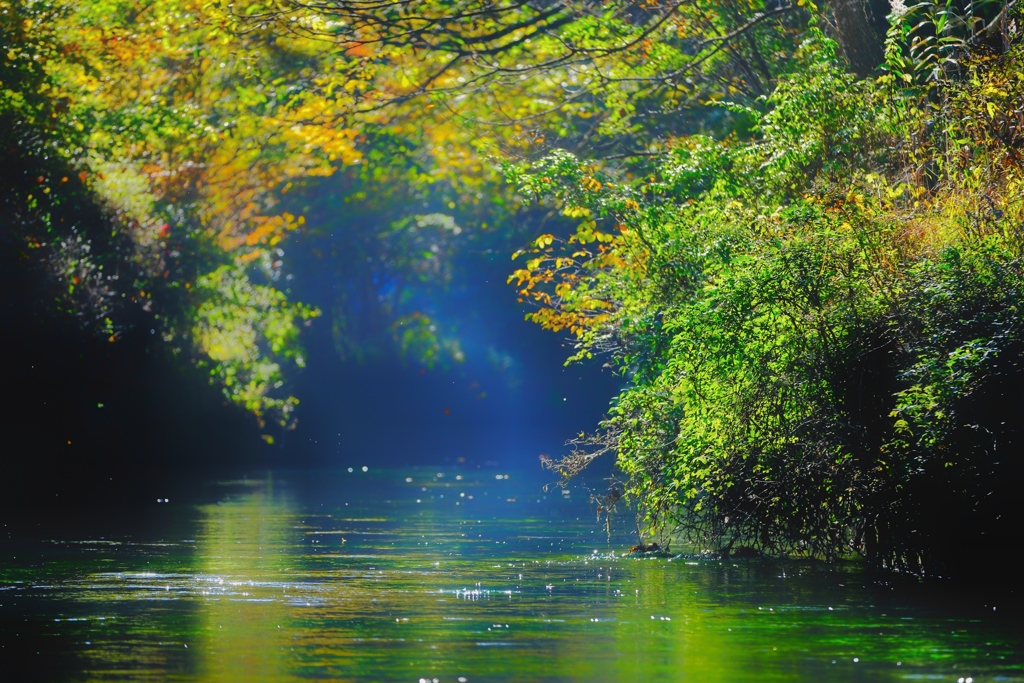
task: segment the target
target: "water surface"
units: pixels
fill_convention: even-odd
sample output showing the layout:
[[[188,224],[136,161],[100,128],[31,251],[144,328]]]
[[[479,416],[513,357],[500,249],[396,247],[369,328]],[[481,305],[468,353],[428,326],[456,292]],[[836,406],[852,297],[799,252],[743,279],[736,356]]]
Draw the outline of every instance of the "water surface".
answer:
[[[992,586],[969,591],[939,582],[926,585],[871,575],[855,564],[831,568],[808,562],[625,559],[620,554],[632,541],[622,520],[610,539],[595,523],[584,492],[541,491],[537,483],[501,472],[452,468],[394,470],[354,467],[328,472],[275,472],[207,485],[198,500],[157,499],[123,517],[89,523],[87,511],[56,529],[13,523],[0,542],[0,660],[5,680],[404,681],[873,681],[922,680],[1024,681],[1024,630],[1013,591]]]

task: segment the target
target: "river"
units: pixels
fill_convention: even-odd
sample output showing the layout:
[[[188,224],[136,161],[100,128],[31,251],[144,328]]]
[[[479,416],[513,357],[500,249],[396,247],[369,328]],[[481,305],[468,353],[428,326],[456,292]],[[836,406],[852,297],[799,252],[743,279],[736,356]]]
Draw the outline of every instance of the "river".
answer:
[[[195,486],[192,497],[160,497],[115,519],[91,520],[85,509],[57,527],[6,521],[0,549],[0,680],[246,681],[518,681],[1024,681],[1024,626],[1016,591],[996,586],[965,587],[873,575],[854,562],[831,568],[809,561],[658,559],[630,559],[620,556],[632,542],[625,517],[618,520],[610,537],[597,525],[583,489],[542,491],[537,481],[514,472],[472,468],[382,469],[370,465],[327,471],[271,471]]]

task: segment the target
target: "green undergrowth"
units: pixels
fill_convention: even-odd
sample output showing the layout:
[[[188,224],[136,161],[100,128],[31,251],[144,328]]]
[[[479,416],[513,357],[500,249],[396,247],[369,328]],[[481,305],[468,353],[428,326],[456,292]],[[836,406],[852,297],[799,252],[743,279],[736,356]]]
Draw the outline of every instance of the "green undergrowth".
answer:
[[[626,498],[637,506],[643,535],[679,533],[705,549],[752,547],[769,554],[796,554],[831,559],[858,554],[886,569],[932,575],[967,574],[977,548],[1018,538],[1022,514],[1013,500],[1020,481],[1018,424],[1021,412],[1024,215],[1021,154],[1024,143],[1024,52],[1017,44],[1001,54],[981,51],[963,56],[955,75],[921,84],[907,83],[894,69],[880,79],[857,81],[845,72],[824,38],[804,44],[801,69],[781,81],[761,111],[746,111],[758,124],[753,139],[686,137],[638,183],[625,181],[564,153],[508,174],[524,193],[590,219],[565,238],[538,241],[518,279],[523,295],[541,306],[533,318],[553,329],[571,328],[577,339],[577,358],[603,355],[632,381],[616,399],[599,433],[577,439],[575,451],[552,466],[570,477],[602,453],[615,452]],[[607,234],[610,241],[586,254],[587,234]]]

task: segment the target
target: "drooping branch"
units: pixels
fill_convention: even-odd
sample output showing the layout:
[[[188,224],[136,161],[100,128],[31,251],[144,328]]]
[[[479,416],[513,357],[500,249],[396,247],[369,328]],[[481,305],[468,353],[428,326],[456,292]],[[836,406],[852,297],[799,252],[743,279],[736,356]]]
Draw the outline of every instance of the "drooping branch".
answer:
[[[604,60],[640,51],[688,5],[699,11],[697,4],[680,0],[653,8],[632,2],[605,3],[588,0],[549,2],[494,1],[445,3],[432,0],[350,1],[281,0],[275,8],[237,17],[241,31],[265,30],[271,23],[278,30],[334,42],[346,50],[393,47],[414,49],[427,55],[447,55],[440,67],[419,79],[405,92],[391,99],[401,102],[424,94],[465,91],[475,82],[515,78],[572,69],[596,74],[583,88],[592,89],[619,83],[669,83],[700,67],[763,22],[795,10],[796,5],[786,5],[760,11],[733,30],[701,38],[682,50],[689,55],[684,64],[675,64],[658,74],[610,75],[599,67]],[[464,82],[457,85],[441,83],[439,78],[461,63],[468,66]],[[542,53],[532,53],[534,60],[519,53],[541,36],[553,39]],[[585,20],[591,22],[587,41],[571,37],[573,26],[580,27]],[[637,64],[643,64],[643,54],[637,54]],[[634,15],[641,6],[644,10],[638,17]]]

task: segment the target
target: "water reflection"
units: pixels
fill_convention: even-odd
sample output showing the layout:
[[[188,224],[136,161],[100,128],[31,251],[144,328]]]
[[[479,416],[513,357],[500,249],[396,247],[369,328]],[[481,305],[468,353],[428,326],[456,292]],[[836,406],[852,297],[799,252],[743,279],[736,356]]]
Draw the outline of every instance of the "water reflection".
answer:
[[[891,588],[850,567],[832,571],[811,564],[793,563],[626,560],[610,554],[630,544],[625,534],[605,540],[579,500],[547,499],[534,484],[457,472],[360,472],[307,475],[296,473],[220,484],[216,502],[190,507],[163,506],[160,514],[180,516],[172,532],[122,534],[119,538],[43,539],[0,558],[0,657],[20,647],[10,666],[31,666],[32,679],[182,679],[212,681],[328,679],[332,680],[415,681],[422,679],[481,681],[629,681],[698,678],[709,681],[875,680],[990,678],[1024,681],[1024,635],[1014,611],[996,620],[986,597],[930,600],[925,587]]]
[[[289,572],[303,552],[301,541],[302,525],[288,496],[275,491],[273,477],[268,477],[265,481],[249,483],[242,492],[232,494],[216,504],[201,506],[195,548],[196,571],[192,596],[199,604],[196,633],[197,672],[204,681],[232,681],[287,678],[290,670],[287,654],[292,647],[294,601],[306,602],[311,599],[309,586],[288,582]]]

